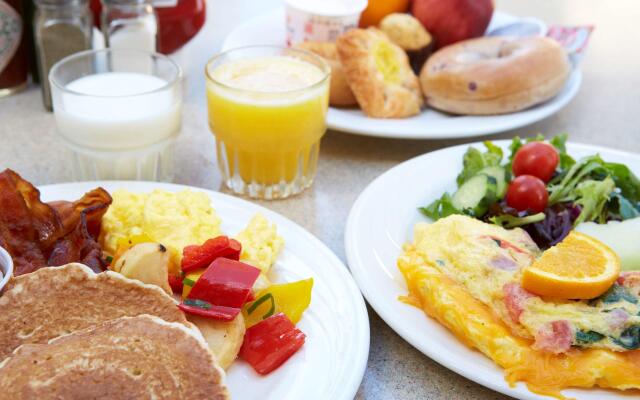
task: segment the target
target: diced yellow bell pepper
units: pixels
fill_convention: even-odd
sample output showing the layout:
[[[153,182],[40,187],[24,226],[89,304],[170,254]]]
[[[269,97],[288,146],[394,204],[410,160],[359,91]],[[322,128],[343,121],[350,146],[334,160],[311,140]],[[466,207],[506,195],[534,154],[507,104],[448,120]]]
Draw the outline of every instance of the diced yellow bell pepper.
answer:
[[[301,319],[303,313],[308,307],[310,303],[313,283],[313,278],[303,280],[284,284],[275,284],[258,292],[255,296],[255,301],[246,304],[243,308],[243,314],[247,328],[256,324],[274,314],[282,312],[295,324]]]
[[[201,275],[205,272],[206,268],[195,270],[186,274],[183,280],[183,285],[182,298],[186,298],[197,280],[201,277]]]
[[[127,238],[123,238],[118,241],[118,246],[126,246],[131,247],[137,244],[144,243],[155,242],[150,237],[143,233],[140,234],[134,235],[133,235]]]

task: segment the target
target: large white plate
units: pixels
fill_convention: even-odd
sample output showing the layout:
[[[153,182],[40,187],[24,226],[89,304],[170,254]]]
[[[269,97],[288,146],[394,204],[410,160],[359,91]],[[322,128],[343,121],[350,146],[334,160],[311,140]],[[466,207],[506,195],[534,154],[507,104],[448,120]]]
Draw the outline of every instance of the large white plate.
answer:
[[[314,282],[311,305],[298,325],[307,336],[307,340],[302,349],[277,370],[265,377],[258,375],[247,363],[237,360],[227,372],[227,382],[233,399],[295,400],[300,399],[353,399],[362,379],[367,362],[369,345],[369,326],[366,308],[360,293],[344,264],[322,243],[308,232],[283,216],[246,201],[220,193],[194,188],[188,188],[205,192],[211,199],[213,205],[221,219],[223,232],[233,234],[238,233],[255,213],[260,212],[268,219],[277,224],[279,234],[285,239],[285,247],[273,269],[273,279],[282,282],[314,277]],[[146,182],[86,182],[50,185],[39,187],[45,201],[61,199],[73,200],[78,198],[91,189],[101,186],[110,192],[121,187],[136,192],[147,192],[157,189],[172,191],[185,190],[187,186]]]
[[[392,329],[424,354],[446,367],[482,385],[511,396],[523,399],[549,399],[529,392],[523,384],[511,389],[504,379],[502,370],[482,354],[467,347],[436,321],[427,317],[421,310],[397,301],[398,296],[407,294],[406,284],[396,265],[396,260],[400,253],[402,244],[411,240],[413,227],[416,222],[429,220],[419,213],[417,208],[429,203],[446,191],[455,191],[455,179],[461,168],[463,154],[470,145],[466,144],[429,153],[407,161],[391,169],[376,179],[364,190],[355,203],[348,218],[345,239],[347,258],[351,271],[367,301]],[[599,147],[569,143],[568,150],[571,155],[578,157],[600,153],[604,159],[627,164],[636,174],[640,174],[640,156]],[[573,390],[565,390],[566,396],[596,400],[629,398],[621,392],[598,390]],[[509,141],[495,141],[506,150]],[[480,148],[481,143],[471,144]],[[637,392],[629,396],[637,398]]]
[[[429,109],[414,117],[402,119],[376,119],[367,117],[358,109],[343,109],[331,107],[327,117],[327,123],[329,128],[346,132],[371,136],[394,138],[423,139],[436,139],[470,137],[498,133],[528,125],[548,117],[563,108],[577,93],[581,83],[582,76],[579,69],[574,69],[563,89],[557,96],[545,103],[521,112],[498,116],[454,116]],[[275,11],[249,20],[230,33],[221,49],[226,50],[249,45],[285,45],[285,26],[284,11],[280,9]],[[514,22],[519,18],[497,11],[494,14],[488,30]],[[540,21],[530,18],[528,20],[534,20],[544,26]]]

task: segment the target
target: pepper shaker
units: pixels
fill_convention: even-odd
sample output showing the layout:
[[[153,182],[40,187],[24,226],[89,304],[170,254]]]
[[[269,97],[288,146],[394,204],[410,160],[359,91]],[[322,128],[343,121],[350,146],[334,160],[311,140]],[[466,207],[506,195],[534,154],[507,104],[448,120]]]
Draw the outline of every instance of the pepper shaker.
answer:
[[[37,8],[34,17],[34,36],[38,69],[41,80],[44,106],[50,111],[52,110],[51,92],[48,77],[49,71],[56,62],[69,55],[91,48],[92,40],[93,19],[89,7],[88,0],[35,0]]]

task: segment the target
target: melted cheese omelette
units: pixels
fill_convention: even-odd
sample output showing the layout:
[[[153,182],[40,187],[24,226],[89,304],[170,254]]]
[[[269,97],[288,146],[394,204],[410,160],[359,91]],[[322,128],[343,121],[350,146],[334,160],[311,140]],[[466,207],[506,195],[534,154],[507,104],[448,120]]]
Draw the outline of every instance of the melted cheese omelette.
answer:
[[[604,295],[591,301],[557,301],[541,298],[525,291],[520,285],[521,271],[542,253],[522,229],[508,230],[464,216],[454,215],[430,224],[416,224],[413,243],[406,245],[398,261],[398,267],[406,279],[409,290],[408,302],[418,306],[449,329],[468,346],[479,350],[503,368],[508,382],[524,381],[533,392],[563,398],[560,392],[563,388],[600,386],[606,388],[627,389],[640,388],[640,352],[631,350],[640,347],[638,295],[640,280],[635,276],[621,279]]]

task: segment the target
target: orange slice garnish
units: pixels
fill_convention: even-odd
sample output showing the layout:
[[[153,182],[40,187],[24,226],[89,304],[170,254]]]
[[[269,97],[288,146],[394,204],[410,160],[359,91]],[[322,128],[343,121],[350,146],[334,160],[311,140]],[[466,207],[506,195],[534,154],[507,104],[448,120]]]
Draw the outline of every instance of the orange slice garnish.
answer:
[[[531,265],[523,270],[522,287],[527,290],[538,295],[564,299],[589,299],[597,297],[602,294],[614,283],[620,272],[620,261],[618,255],[606,245],[596,239],[584,234],[572,231],[564,240],[557,245],[547,250]]]

